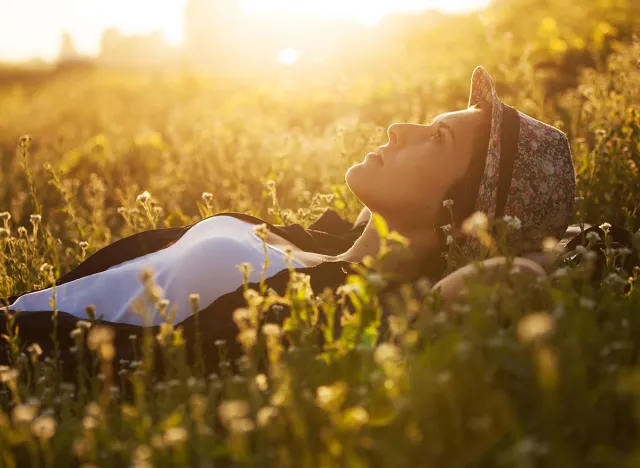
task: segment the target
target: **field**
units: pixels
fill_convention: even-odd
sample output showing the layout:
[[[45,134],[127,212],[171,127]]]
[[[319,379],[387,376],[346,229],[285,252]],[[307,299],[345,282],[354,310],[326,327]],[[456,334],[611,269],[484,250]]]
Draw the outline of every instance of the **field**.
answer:
[[[11,325],[2,332],[12,365],[0,369],[0,466],[316,466],[640,467],[640,269],[630,274],[617,266],[629,252],[607,247],[605,271],[594,280],[589,254],[554,269],[534,284],[508,272],[492,284],[469,283],[466,303],[448,311],[423,281],[417,294],[404,287],[383,304],[393,313],[387,324],[381,324],[382,301],[375,275],[354,276],[337,292],[310,291],[300,277],[286,298],[297,320],[258,331],[253,318],[241,333],[246,356],[238,363],[222,361],[219,371],[210,375],[184,364],[185,344],[179,327],[168,324],[157,338],[169,366],[160,380],[147,361],[148,341],[138,362],[115,362],[109,332],[90,319],[73,332],[79,350],[96,363],[91,374],[78,373],[77,381],[62,381],[55,356],[42,356],[38,346],[23,347]],[[0,69],[0,297],[45,286],[106,245],[141,230],[189,224],[221,210],[250,213],[276,224],[310,224],[328,207],[353,221],[363,207],[344,185],[345,170],[386,140],[386,127],[393,122],[425,122],[441,112],[466,108],[471,71],[480,64],[491,73],[503,101],[564,131],[571,140],[579,198],[573,223],[620,225],[640,239],[640,12],[636,0],[497,0],[484,12],[442,18],[422,28],[413,27],[370,54],[346,60],[339,69],[259,78],[211,77],[183,71],[137,72],[87,68],[33,73]],[[317,317],[341,312],[348,297],[355,308],[343,318],[344,333],[333,337]],[[273,299],[255,295],[246,304],[250,317],[260,317]],[[327,338],[321,350],[313,339],[314,330]]]

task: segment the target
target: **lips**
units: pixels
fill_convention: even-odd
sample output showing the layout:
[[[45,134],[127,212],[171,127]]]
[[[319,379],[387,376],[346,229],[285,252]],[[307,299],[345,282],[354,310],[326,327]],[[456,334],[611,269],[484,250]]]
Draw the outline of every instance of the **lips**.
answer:
[[[367,154],[367,157],[372,159],[378,164],[382,166],[384,165],[384,162],[381,156],[376,153],[370,152],[372,153]]]

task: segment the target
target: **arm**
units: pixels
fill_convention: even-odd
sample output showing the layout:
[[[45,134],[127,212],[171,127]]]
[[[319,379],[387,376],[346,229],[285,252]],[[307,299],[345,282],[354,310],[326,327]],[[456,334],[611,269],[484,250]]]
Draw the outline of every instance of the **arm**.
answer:
[[[476,269],[473,264],[469,264],[442,278],[434,287],[434,289],[439,289],[446,304],[451,304],[459,301],[461,293],[465,286],[464,280],[469,276],[476,274]],[[513,260],[513,266],[519,269],[521,273],[529,275],[533,278],[547,276],[544,270],[538,263],[526,258],[518,257]],[[503,257],[496,257],[484,261],[484,281],[489,283],[495,280],[496,274],[499,270],[505,266],[507,260]]]

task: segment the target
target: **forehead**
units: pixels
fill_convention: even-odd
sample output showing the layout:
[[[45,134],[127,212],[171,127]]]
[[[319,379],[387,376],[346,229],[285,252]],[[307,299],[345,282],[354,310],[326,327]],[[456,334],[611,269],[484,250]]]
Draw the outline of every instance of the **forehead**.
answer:
[[[444,113],[437,116],[433,119],[432,124],[443,123],[452,126],[462,126],[473,125],[481,120],[481,110],[472,108],[453,112]]]

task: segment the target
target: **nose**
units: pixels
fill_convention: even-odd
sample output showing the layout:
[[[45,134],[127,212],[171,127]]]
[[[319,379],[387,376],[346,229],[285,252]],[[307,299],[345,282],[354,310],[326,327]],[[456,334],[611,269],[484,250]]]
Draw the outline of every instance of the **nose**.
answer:
[[[400,147],[409,143],[412,139],[416,139],[427,130],[430,126],[410,123],[394,123],[388,127],[387,131],[389,140],[388,146],[392,147],[393,146]]]
[[[400,138],[403,124],[399,123],[394,123],[388,127],[387,134],[388,134],[389,146],[400,146]]]

